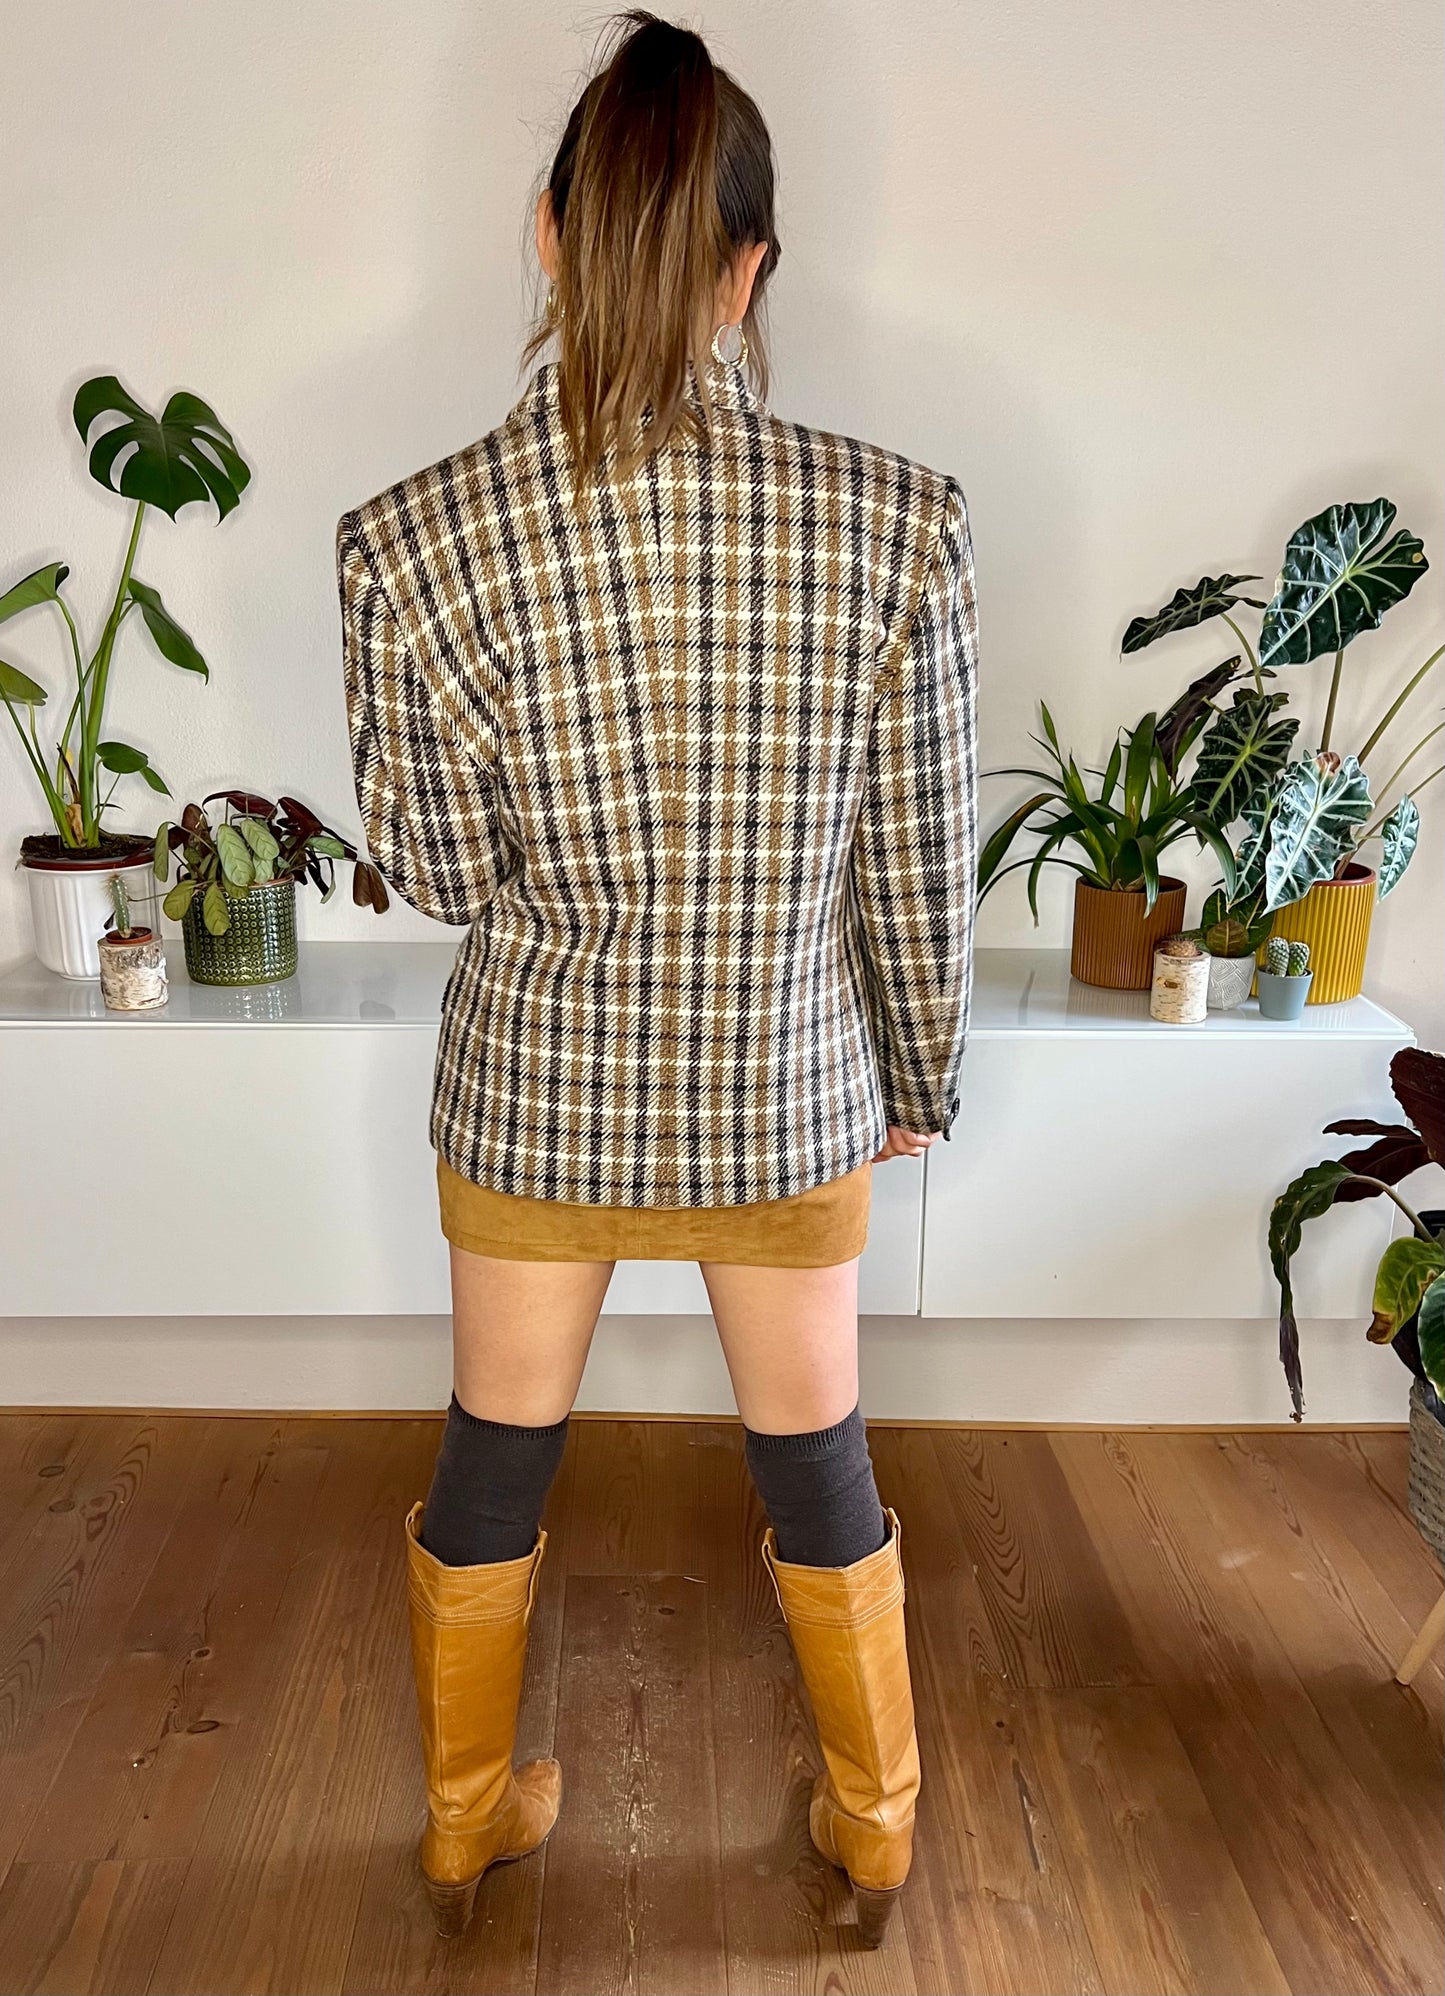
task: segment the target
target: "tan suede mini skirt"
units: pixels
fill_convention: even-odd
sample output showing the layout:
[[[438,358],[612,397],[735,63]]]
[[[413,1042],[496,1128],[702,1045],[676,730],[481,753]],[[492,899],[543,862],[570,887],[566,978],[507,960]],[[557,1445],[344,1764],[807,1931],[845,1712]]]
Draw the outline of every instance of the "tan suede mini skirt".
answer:
[[[682,1208],[601,1206],[499,1192],[463,1178],[438,1155],[437,1167],[442,1229],[449,1242],[465,1251],[493,1258],[548,1261],[689,1260],[776,1267],[818,1267],[847,1262],[861,1253],[867,1237],[871,1190],[871,1160],[836,1179],[783,1198],[731,1206]]]

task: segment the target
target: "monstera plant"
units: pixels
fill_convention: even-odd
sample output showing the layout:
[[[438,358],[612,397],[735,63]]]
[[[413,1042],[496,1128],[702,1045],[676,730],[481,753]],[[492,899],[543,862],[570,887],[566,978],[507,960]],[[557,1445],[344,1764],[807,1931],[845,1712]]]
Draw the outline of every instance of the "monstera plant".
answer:
[[[0,599],[0,624],[31,608],[50,605],[64,623],[73,681],[62,717],[43,742],[38,717],[50,699],[45,687],[15,665],[0,661],[0,691],[54,826],[54,833],[27,842],[26,855],[96,852],[105,837],[103,821],[120,778],[136,774],[156,792],[169,793],[143,750],[106,735],[105,718],[113,662],[122,628],[136,613],[161,657],[183,670],[205,679],[208,665],[188,634],[168,612],[157,589],[136,576],[135,566],[145,516],[154,508],[174,520],[183,507],[194,502],[214,503],[219,520],[235,508],[251,474],[226,429],[205,402],[186,392],[173,394],[158,417],[145,410],[112,374],[87,381],[74,397],[73,418],[82,441],[90,444],[89,469],[97,483],[133,502],[129,534],[117,587],[94,648],[87,655],[62,589],[71,571],[63,562],[50,562],[17,582]]]
[[[1445,1243],[1396,1189],[1406,1178],[1430,1164],[1445,1165],[1445,1055],[1407,1047],[1395,1055],[1390,1068],[1391,1087],[1407,1121],[1393,1125],[1362,1118],[1345,1118],[1326,1124],[1326,1133],[1372,1139],[1359,1148],[1307,1168],[1274,1202],[1269,1225],[1269,1252],[1280,1290],[1279,1343],[1296,1422],[1304,1416],[1303,1382],[1292,1283],[1292,1260],[1300,1245],[1302,1226],[1338,1205],[1383,1195],[1395,1202],[1412,1230],[1386,1247],[1376,1270],[1370,1340],[1393,1345],[1407,1367],[1429,1385],[1431,1410],[1439,1420],[1445,1396]]]
[[[1290,537],[1270,600],[1243,592],[1259,576],[1224,573],[1179,590],[1159,611],[1133,619],[1124,634],[1123,652],[1135,653],[1172,634],[1221,619],[1232,632],[1240,651],[1189,689],[1214,715],[1201,739],[1196,773],[1197,801],[1222,830],[1239,821],[1246,827],[1238,872],[1248,887],[1253,877],[1247,859],[1264,817],[1280,825],[1260,912],[1286,906],[1319,880],[1342,877],[1366,842],[1379,842],[1378,891],[1382,898],[1398,884],[1415,850],[1421,818],[1415,796],[1445,770],[1443,763],[1408,785],[1404,779],[1419,755],[1445,728],[1445,723],[1429,728],[1382,782],[1372,783],[1364,768],[1401,712],[1445,656],[1445,645],[1435,649],[1383,707],[1374,726],[1351,754],[1336,754],[1334,738],[1346,651],[1357,637],[1378,627],[1388,610],[1406,597],[1429,567],[1420,538],[1395,526],[1396,507],[1384,498],[1336,505],[1305,521]],[[1272,684],[1280,674],[1332,654],[1333,662],[1321,724],[1311,743],[1318,755],[1285,771],[1298,724],[1284,715],[1288,692]],[[1236,908],[1215,898],[1212,912],[1233,922],[1236,943],[1248,928],[1248,905]],[[1253,643],[1236,613],[1246,607],[1263,613]],[[1232,705],[1218,703],[1233,688]],[[1329,873],[1318,867],[1332,853]]]

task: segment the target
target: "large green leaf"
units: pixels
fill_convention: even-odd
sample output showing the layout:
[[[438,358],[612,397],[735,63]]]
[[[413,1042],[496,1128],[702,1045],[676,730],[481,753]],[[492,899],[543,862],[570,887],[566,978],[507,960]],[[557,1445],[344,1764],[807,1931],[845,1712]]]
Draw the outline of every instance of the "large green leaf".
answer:
[[[1429,1382],[1438,1396],[1445,1400],[1445,1276],[1435,1281],[1422,1299],[1418,1320],[1418,1340],[1422,1364]]]
[[[1372,807],[1367,779],[1354,755],[1342,758],[1326,752],[1293,765],[1286,773],[1270,827],[1268,852],[1265,858],[1265,909],[1274,911],[1298,901],[1315,883],[1330,879],[1353,845],[1355,831],[1368,820]]]
[[[1339,1188],[1350,1176],[1347,1167],[1335,1160],[1327,1160],[1304,1171],[1275,1202],[1270,1217],[1268,1236],[1270,1257],[1280,1288],[1279,1351],[1291,1393],[1294,1420],[1302,1419],[1304,1407],[1297,1324],[1292,1291],[1291,1268],[1293,1256],[1300,1244],[1302,1224],[1325,1213],[1334,1203]]]
[[[186,878],[176,883],[165,896],[162,905],[167,916],[178,921],[185,916],[197,891],[197,883],[194,879]]]
[[[169,795],[168,786],[150,764],[144,751],[118,741],[108,741],[98,745],[97,754],[102,765],[114,774],[140,774],[153,790],[160,794]]]
[[[1162,608],[1148,616],[1136,616],[1127,627],[1121,649],[1127,654],[1144,648],[1161,637],[1194,626],[1224,614],[1240,601],[1262,609],[1262,601],[1235,593],[1240,584],[1261,579],[1255,575],[1227,575],[1204,577],[1190,589],[1180,588]]]
[[[0,696],[17,706],[42,706],[48,697],[45,689],[18,668],[0,659]]]
[[[221,519],[236,506],[251,475],[229,432],[205,402],[184,390],[172,395],[158,419],[138,403],[112,374],[87,381],[76,394],[73,415],[81,439],[89,444],[91,431],[102,417],[122,419],[102,431],[90,450],[89,467],[96,480],[110,490],[157,507],[173,519],[184,505],[212,498]],[[122,453],[127,453],[116,483],[113,471]]]
[[[1389,1343],[1418,1309],[1427,1287],[1445,1271],[1445,1243],[1408,1236],[1391,1242],[1379,1261],[1373,1296],[1373,1318],[1367,1334],[1372,1342]]]
[[[216,827],[214,838],[224,880],[228,885],[243,889],[249,887],[255,879],[255,868],[252,854],[243,836],[231,824],[223,823]]]
[[[1333,506],[1302,524],[1289,539],[1275,596],[1265,611],[1258,658],[1263,669],[1303,663],[1347,645],[1360,633],[1378,626],[1386,611],[1409,593],[1428,567],[1421,541],[1403,529],[1389,536],[1397,512],[1393,503],[1383,498]]]
[[[1255,954],[1273,927],[1273,916],[1259,913],[1257,905],[1242,904],[1223,889],[1215,889],[1205,901],[1200,920],[1199,937],[1211,956],[1237,958]]]
[[[208,666],[189,636],[165,608],[157,590],[132,577],[128,586],[129,594],[141,610],[143,619],[152,638],[163,657],[182,668],[208,679]]]
[[[52,563],[33,572],[14,585],[0,597],[0,624],[7,621],[24,610],[44,602],[58,600],[60,588],[70,571],[65,563]]]
[[[1420,827],[1420,811],[1412,797],[1408,795],[1402,797],[1381,826],[1383,850],[1378,873],[1378,898],[1383,899],[1396,886],[1406,870],[1416,850]]]
[[[1190,791],[1200,813],[1220,829],[1241,817],[1250,801],[1284,769],[1300,722],[1278,714],[1287,695],[1240,691],[1229,709],[1217,715],[1201,741]]]

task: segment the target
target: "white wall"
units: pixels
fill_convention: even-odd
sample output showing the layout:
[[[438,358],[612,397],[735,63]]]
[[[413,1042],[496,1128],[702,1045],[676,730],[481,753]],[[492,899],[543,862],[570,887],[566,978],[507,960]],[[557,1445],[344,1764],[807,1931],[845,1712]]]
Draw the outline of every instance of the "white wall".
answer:
[[[775,407],[798,418],[871,436],[961,475],[971,501],[982,594],[985,758],[1016,761],[1040,694],[1090,761],[1113,731],[1222,654],[1208,633],[1127,662],[1116,651],[1125,620],[1208,568],[1274,569],[1287,531],[1332,499],[1390,494],[1440,566],[1353,656],[1346,720],[1381,703],[1379,685],[1425,651],[1445,597],[1442,504],[1440,14],[1423,0],[1217,0],[1197,9],[1143,0],[849,0],[827,6],[716,0],[699,23],[769,117],[781,165],[783,261],[773,295]],[[0,78],[0,246],[6,337],[0,380],[0,577],[63,555],[75,565],[72,599],[93,628],[118,563],[125,509],[90,483],[67,411],[81,379],[112,368],[148,403],[185,384],[212,400],[256,468],[242,511],[218,531],[196,514],[149,524],[139,565],[212,660],[208,688],[153,659],[141,631],[127,631],[109,727],[149,750],[180,798],[231,781],[299,792],[342,826],[355,828],[339,678],[331,532],[344,507],[492,425],[521,390],[515,362],[533,292],[522,250],[536,181],[584,71],[600,11],[449,0],[254,0],[235,8],[71,0],[11,14]],[[1445,779],[1427,796],[1425,852],[1379,920],[1370,987],[1429,1043],[1444,1044]],[[18,749],[0,729],[0,851],[41,824]],[[4,654],[58,686],[56,633],[36,617],[6,628]],[[21,882],[0,869],[0,968],[28,950]],[[986,907],[983,941],[1034,939],[1011,882]],[[304,915],[311,935],[370,935],[373,921],[342,899]],[[1065,940],[1063,884],[1047,897],[1043,940]],[[399,938],[429,926],[400,909],[385,932]]]
[[[1274,568],[1286,532],[1324,502],[1388,492],[1442,565],[1440,10],[1424,0],[1217,0],[1197,9],[1142,0],[850,0],[827,6],[715,0],[699,21],[769,117],[781,165],[783,259],[774,295],[776,406],[803,419],[872,436],[960,474],[971,500],[982,589],[985,755],[1016,761],[1040,694],[1091,759],[1112,731],[1221,654],[1207,634],[1124,663],[1116,650],[1124,619],[1208,568]],[[131,630],[115,683],[112,731],[145,746],[181,796],[230,780],[296,790],[353,828],[331,568],[332,524],[343,507],[492,425],[520,391],[515,360],[532,291],[521,252],[531,192],[587,61],[601,9],[451,0],[250,0],[238,8],[74,0],[12,12],[0,85],[0,211],[6,334],[0,381],[0,576],[63,554],[92,625],[117,564],[124,509],[89,482],[67,409],[82,378],[112,368],[147,402],[184,383],[211,399],[256,467],[243,510],[219,532],[196,514],[149,525],[140,564],[213,661],[209,688],[159,663]],[[1445,779],[1428,795],[1427,852],[1379,922],[1371,987],[1430,1041],[1444,1043]],[[1355,655],[1351,713],[1379,704],[1362,686],[1422,654],[1445,595],[1438,571]],[[40,822],[16,744],[0,738],[0,851]],[[55,682],[57,632],[35,619],[5,629],[5,654]],[[0,966],[27,949],[20,881],[0,870]],[[985,942],[1033,935],[1015,880],[987,906]],[[366,933],[370,920],[340,901],[305,916],[312,934]],[[1047,902],[1045,940],[1066,935],[1063,875]],[[422,932],[405,910],[387,932]],[[148,792],[126,789],[143,822]]]

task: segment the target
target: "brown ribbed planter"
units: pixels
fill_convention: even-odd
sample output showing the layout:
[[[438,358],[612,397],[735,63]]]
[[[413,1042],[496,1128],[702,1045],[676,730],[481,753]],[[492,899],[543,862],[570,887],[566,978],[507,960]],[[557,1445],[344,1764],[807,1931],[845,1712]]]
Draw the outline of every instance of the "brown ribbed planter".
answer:
[[[1076,881],[1071,967],[1072,977],[1086,984],[1113,989],[1148,990],[1151,980],[1153,952],[1157,942],[1183,928],[1187,890],[1183,881],[1163,876],[1154,909],[1146,914],[1144,890],[1118,891],[1098,889],[1081,878]]]

